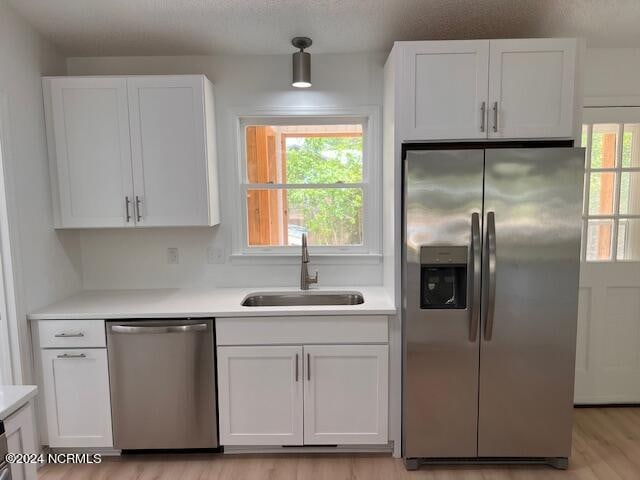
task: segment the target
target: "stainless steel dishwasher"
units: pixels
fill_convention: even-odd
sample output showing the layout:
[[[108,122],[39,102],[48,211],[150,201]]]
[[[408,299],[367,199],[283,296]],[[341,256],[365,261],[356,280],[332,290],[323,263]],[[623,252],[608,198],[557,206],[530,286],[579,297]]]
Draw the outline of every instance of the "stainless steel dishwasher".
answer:
[[[213,448],[218,446],[215,384],[214,345],[213,319],[192,319],[188,320],[162,320],[110,321],[106,322],[114,443],[116,449],[174,449]]]

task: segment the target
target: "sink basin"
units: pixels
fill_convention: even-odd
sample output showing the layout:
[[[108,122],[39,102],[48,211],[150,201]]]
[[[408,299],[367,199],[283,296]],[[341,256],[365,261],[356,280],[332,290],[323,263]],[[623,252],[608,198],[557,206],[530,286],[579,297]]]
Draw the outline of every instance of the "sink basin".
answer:
[[[325,305],[358,305],[364,303],[363,295],[359,292],[277,292],[271,293],[261,292],[257,292],[248,295],[242,302],[243,306],[255,307],[276,306],[302,306]]]

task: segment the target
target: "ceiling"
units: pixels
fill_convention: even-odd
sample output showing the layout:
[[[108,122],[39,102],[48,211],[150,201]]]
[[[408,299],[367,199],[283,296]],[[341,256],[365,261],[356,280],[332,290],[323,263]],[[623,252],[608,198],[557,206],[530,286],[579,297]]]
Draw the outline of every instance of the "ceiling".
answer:
[[[590,46],[640,46],[640,0],[6,0],[40,32],[68,56],[228,54],[278,54],[291,52],[290,39],[297,35],[310,36],[314,42],[311,53],[379,52],[389,50],[394,40],[575,36],[586,37]]]

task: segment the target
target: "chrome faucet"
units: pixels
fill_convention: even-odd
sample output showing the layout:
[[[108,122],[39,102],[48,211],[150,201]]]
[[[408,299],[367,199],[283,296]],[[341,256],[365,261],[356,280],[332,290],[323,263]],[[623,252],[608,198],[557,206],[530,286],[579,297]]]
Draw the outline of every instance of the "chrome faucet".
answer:
[[[309,255],[307,245],[307,238],[306,233],[302,233],[302,251],[301,264],[300,287],[301,290],[308,290],[310,284],[318,283],[318,272],[316,272],[314,277],[311,277],[308,272]]]

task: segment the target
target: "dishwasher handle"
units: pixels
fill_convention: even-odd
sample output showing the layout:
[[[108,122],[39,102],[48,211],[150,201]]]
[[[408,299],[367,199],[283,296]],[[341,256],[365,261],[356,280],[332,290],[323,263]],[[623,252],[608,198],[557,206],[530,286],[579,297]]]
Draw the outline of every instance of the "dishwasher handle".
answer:
[[[202,324],[180,325],[156,326],[142,326],[120,325],[115,325],[111,326],[111,330],[113,333],[134,334],[156,334],[177,333],[198,332],[207,330],[207,324],[203,323]]]

